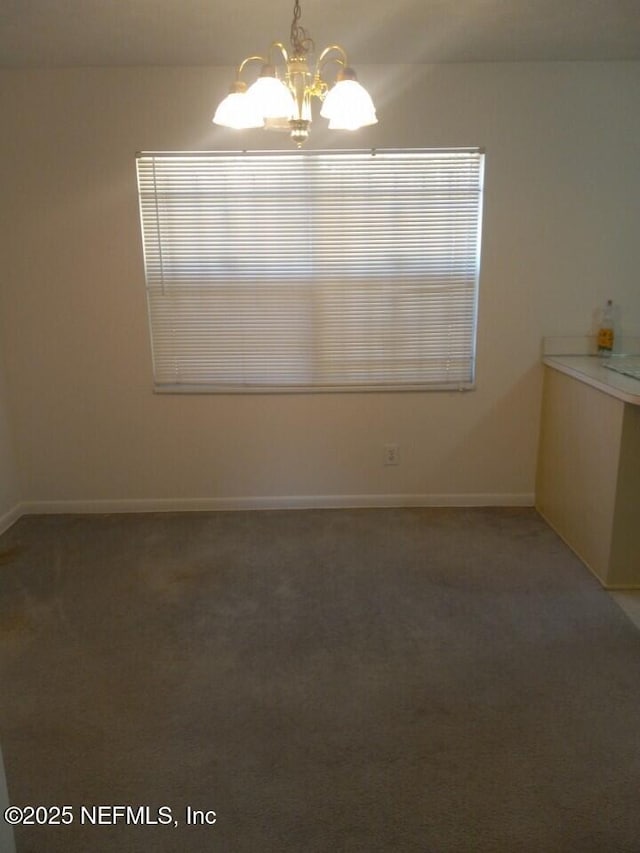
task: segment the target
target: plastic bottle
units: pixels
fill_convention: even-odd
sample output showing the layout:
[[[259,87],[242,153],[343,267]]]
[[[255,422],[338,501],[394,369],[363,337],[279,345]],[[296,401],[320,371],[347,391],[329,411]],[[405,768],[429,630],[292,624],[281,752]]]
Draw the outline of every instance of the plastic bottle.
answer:
[[[613,349],[614,341],[614,310],[612,300],[608,300],[602,312],[601,320],[597,337],[597,347],[600,354],[605,356],[610,355]]]

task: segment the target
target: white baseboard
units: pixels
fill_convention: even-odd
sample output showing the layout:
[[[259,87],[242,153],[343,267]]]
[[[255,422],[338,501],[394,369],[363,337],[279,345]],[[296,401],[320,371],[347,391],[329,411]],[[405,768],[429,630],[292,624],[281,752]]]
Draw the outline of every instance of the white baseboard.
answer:
[[[285,509],[290,510],[320,508],[442,507],[519,506],[534,506],[534,496],[531,492],[511,494],[461,494],[429,495],[411,494],[359,495],[277,496],[209,498],[76,500],[28,501],[19,506],[20,514],[133,513],[203,511],[237,511]]]

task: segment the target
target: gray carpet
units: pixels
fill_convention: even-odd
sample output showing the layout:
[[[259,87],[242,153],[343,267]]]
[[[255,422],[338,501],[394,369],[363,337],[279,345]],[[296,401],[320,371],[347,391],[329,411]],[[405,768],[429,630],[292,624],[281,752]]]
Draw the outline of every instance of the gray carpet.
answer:
[[[0,665],[0,734],[12,803],[72,805],[74,821],[70,826],[26,827],[16,830],[18,853],[179,853],[309,853],[335,851],[443,853],[638,853],[640,849],[640,633],[533,509],[375,510],[25,517],[0,539]],[[81,805],[148,805],[150,821],[163,805],[171,808],[172,825],[81,825]],[[212,826],[185,826],[185,806],[217,813]]]

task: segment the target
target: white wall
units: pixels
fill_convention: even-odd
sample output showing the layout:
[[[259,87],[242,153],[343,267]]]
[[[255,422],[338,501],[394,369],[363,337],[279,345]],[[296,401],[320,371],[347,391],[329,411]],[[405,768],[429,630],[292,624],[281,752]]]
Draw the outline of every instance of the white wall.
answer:
[[[425,496],[431,500],[527,501],[533,494],[541,379],[539,356],[541,335],[589,332],[594,308],[608,296],[620,304],[626,332],[640,334],[639,217],[640,62],[413,66],[358,69],[379,105],[379,126],[333,139],[318,126],[312,132],[313,147],[413,147],[481,145],[486,149],[486,186],[479,322],[477,391],[469,393],[215,396],[153,396],[135,179],[135,151],[289,146],[285,138],[254,131],[242,137],[210,125],[210,115],[234,75],[226,69],[92,69],[0,72],[0,106],[4,124],[0,152],[5,241],[6,370],[24,497],[42,508],[55,501],[196,500],[315,496]],[[399,442],[402,462],[398,468],[382,467],[382,445]]]

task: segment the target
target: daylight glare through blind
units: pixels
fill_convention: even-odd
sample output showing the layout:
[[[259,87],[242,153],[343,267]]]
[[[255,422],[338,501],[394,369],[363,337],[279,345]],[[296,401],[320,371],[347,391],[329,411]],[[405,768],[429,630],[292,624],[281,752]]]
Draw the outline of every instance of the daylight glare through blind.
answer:
[[[409,150],[162,154],[141,154],[136,157],[155,386],[157,390],[216,392],[465,388],[473,387],[482,205],[483,155],[479,149]]]

